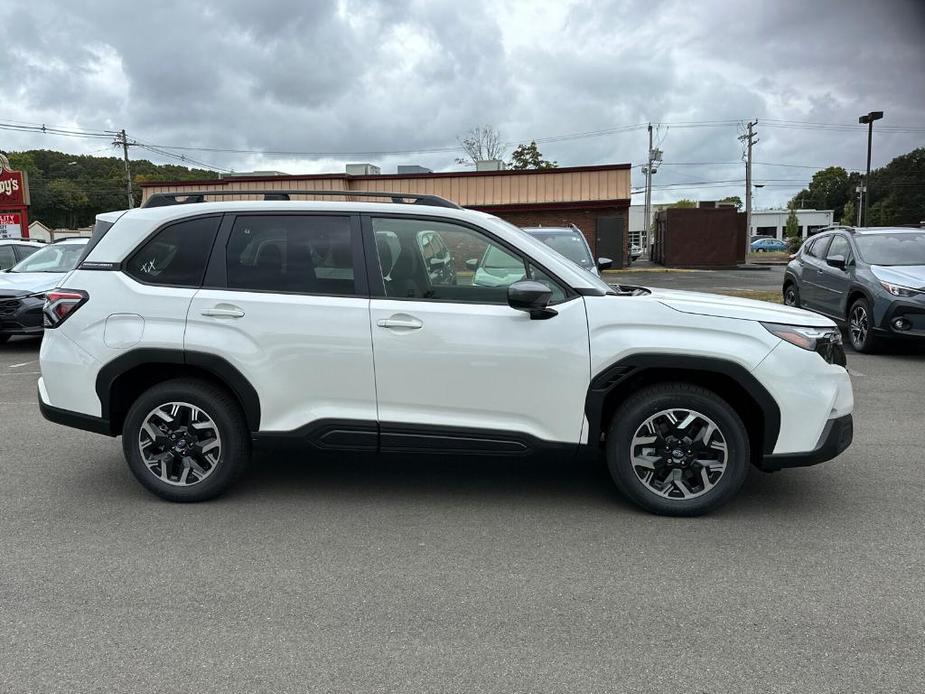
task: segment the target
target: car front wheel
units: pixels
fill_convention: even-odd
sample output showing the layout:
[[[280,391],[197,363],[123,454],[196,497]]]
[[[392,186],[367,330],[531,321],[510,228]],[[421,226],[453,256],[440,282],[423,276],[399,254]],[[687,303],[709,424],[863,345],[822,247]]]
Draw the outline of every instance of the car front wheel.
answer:
[[[783,294],[784,304],[793,307],[800,307],[800,300],[799,291],[796,285],[792,283],[788,283],[784,289]]]
[[[683,383],[670,383],[647,387],[632,395],[616,412],[610,424],[606,441],[607,462],[615,485],[634,503],[654,513],[675,516],[696,516],[712,511],[730,500],[740,489],[747,475],[749,462],[749,442],[744,424],[731,406],[713,392],[695,385]]]
[[[875,352],[878,345],[873,332],[873,321],[870,303],[864,298],[859,298],[851,305],[848,315],[848,334],[852,347],[857,351],[863,353]]]
[[[216,496],[226,490],[245,467],[250,457],[250,434],[240,406],[230,393],[209,383],[201,381],[173,380],[156,385],[145,392],[137,399],[128,412],[123,429],[123,451],[130,469],[141,484],[155,494],[170,501],[185,502],[202,501]]]

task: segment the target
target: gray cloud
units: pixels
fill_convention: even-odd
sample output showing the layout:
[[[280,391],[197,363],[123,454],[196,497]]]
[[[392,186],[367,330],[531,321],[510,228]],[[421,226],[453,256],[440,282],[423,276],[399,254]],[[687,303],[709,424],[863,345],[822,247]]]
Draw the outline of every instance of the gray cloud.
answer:
[[[681,196],[707,198],[741,192],[741,183],[722,188],[696,187],[696,182],[742,178],[736,126],[683,128],[685,122],[759,118],[758,162],[861,166],[866,142],[863,132],[772,127],[771,119],[850,124],[872,107],[888,113],[882,124],[921,126],[925,100],[925,6],[913,0],[874,3],[831,0],[807,3],[796,0],[730,4],[721,0],[640,2],[583,0],[569,2],[412,0],[268,1],[238,0],[164,1],[143,6],[114,0],[37,0],[13,10],[0,27],[0,89],[4,95],[0,118],[87,128],[126,128],[130,135],[151,143],[246,149],[321,152],[393,151],[454,145],[456,137],[477,124],[494,123],[510,141],[598,130],[647,121],[674,124],[658,128],[666,163],[655,183],[688,182],[690,188],[656,193],[656,200]],[[545,143],[540,149],[563,165],[644,161],[646,147],[645,130]],[[340,170],[348,157],[307,158],[195,152],[189,155],[230,169],[273,168],[292,172]],[[759,192],[758,205],[786,200],[812,170],[760,165],[755,174],[770,184]],[[88,153],[104,147],[101,142],[0,131],[0,148],[45,147]],[[923,144],[923,133],[881,133],[876,134],[875,164]],[[452,169],[455,152],[374,157],[387,170],[405,161]],[[727,162],[700,166],[671,166],[683,162]]]

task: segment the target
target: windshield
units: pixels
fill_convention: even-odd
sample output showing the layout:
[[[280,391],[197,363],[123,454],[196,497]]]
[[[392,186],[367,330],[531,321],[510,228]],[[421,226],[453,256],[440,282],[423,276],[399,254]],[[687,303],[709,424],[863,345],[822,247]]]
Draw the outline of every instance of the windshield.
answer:
[[[67,243],[48,246],[36,252],[13,267],[9,271],[13,273],[32,273],[36,272],[57,273],[67,273],[75,267],[84,249],[84,244]]]
[[[548,233],[538,234],[536,237],[551,248],[575,263],[585,268],[593,266],[593,261],[584,240],[574,233],[568,232],[561,233]]]
[[[925,265],[925,233],[898,232],[898,233],[858,234],[854,236],[861,257],[867,264],[888,266],[895,265]]]

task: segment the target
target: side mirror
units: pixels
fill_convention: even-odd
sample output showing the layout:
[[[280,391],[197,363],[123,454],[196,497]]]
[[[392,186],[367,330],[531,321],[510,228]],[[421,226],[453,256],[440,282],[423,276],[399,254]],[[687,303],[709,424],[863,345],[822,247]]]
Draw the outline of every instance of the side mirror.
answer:
[[[613,263],[612,259],[604,257],[597,258],[597,266],[599,270],[603,271],[611,268]]]
[[[466,267],[473,271],[476,270],[479,264],[479,260],[475,258],[470,258],[465,261]]]
[[[512,308],[529,313],[531,320],[547,319],[557,315],[556,311],[547,306],[552,296],[552,290],[543,283],[532,280],[522,280],[511,284],[508,288],[508,303]]]
[[[846,267],[846,260],[844,256],[840,255],[834,255],[826,259],[827,264],[840,270],[844,271]]]

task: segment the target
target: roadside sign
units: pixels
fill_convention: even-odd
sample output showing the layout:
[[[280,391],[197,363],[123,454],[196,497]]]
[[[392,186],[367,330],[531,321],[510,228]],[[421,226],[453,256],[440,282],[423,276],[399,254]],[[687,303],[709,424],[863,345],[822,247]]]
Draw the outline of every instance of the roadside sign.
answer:
[[[22,217],[20,213],[0,213],[0,239],[18,239],[22,237]]]

